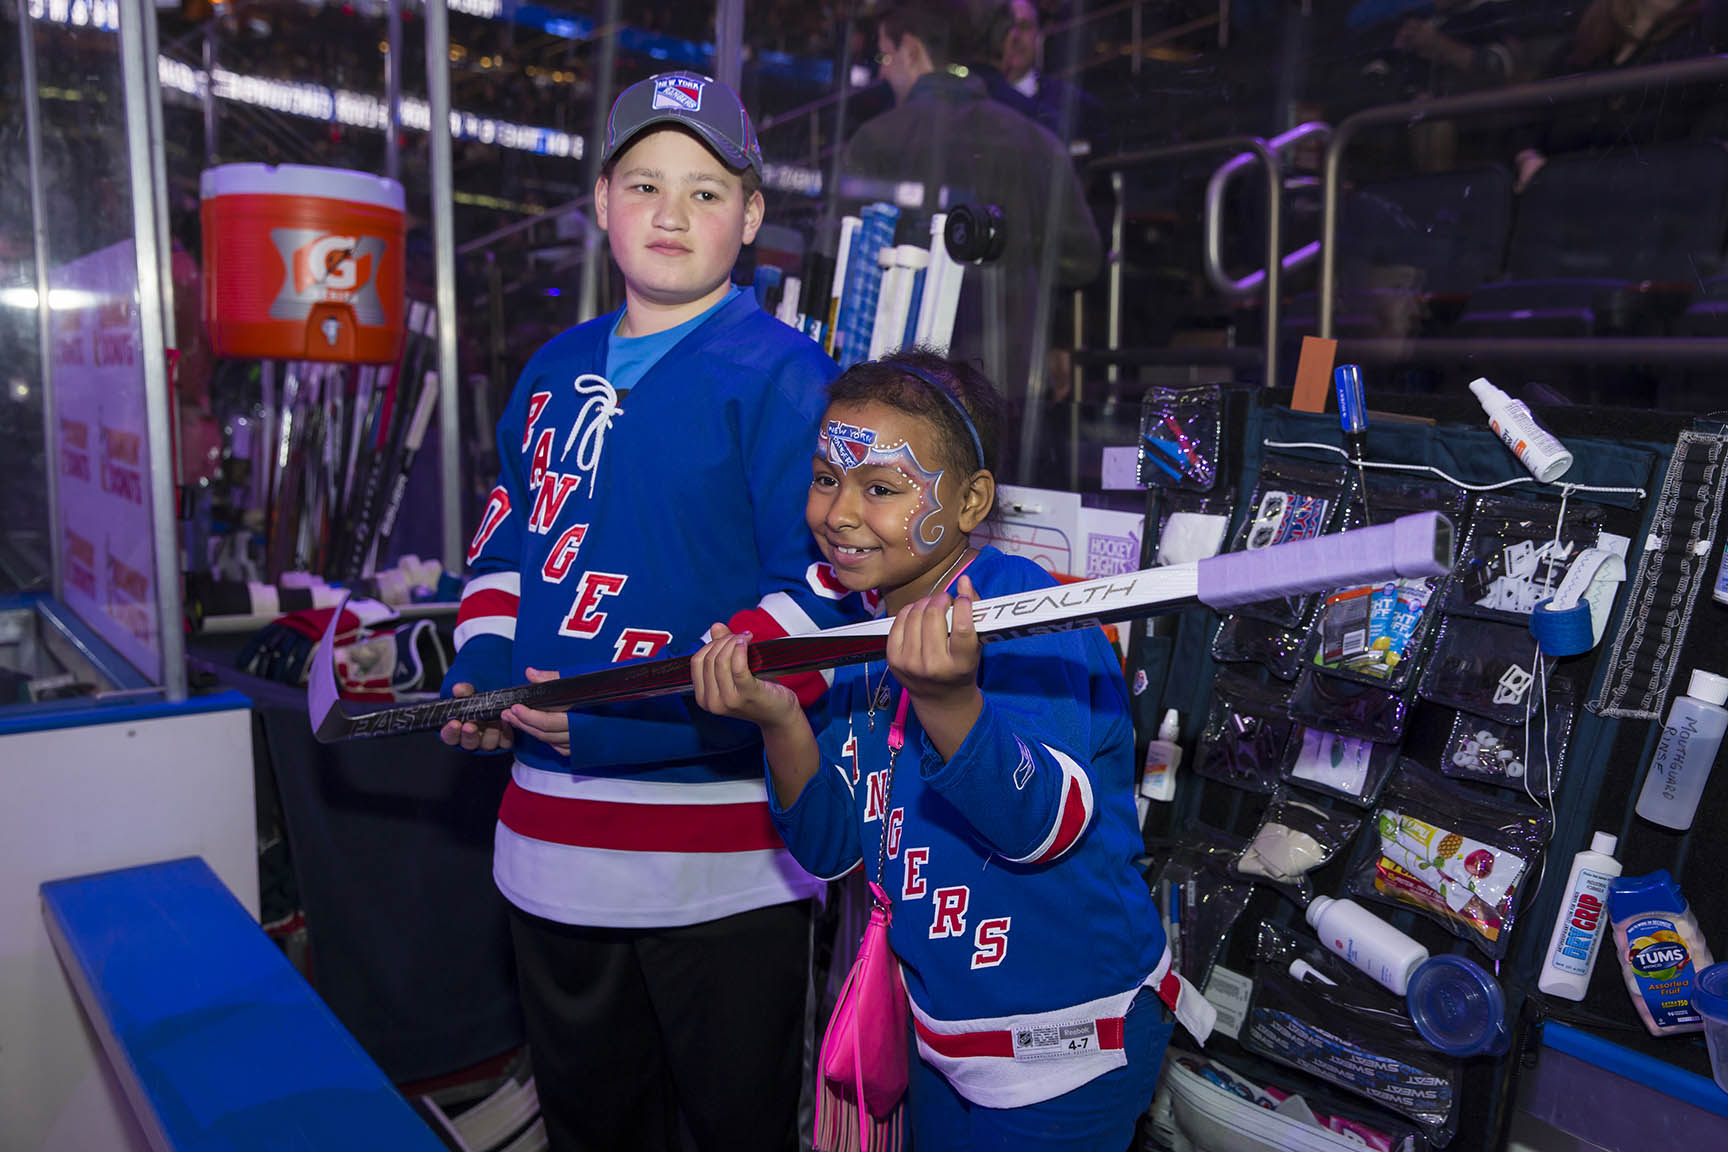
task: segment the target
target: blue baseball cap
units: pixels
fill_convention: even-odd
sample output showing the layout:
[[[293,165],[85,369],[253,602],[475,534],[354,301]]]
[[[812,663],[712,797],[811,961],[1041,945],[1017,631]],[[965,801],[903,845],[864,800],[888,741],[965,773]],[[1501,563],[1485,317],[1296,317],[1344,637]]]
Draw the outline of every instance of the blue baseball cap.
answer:
[[[628,86],[616,99],[608,116],[601,156],[602,170],[637,136],[648,128],[663,125],[679,126],[695,132],[733,171],[753,170],[759,179],[764,176],[761,149],[753,126],[736,92],[721,81],[687,70],[658,74]]]

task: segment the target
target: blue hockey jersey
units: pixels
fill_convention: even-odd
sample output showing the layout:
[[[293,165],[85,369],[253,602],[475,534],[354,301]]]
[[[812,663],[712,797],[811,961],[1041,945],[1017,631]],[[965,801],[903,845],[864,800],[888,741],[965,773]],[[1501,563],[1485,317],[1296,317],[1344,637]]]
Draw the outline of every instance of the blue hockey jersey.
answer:
[[[902,691],[889,676],[886,698],[878,690],[883,663],[837,670],[819,746],[820,770],[787,810],[773,801],[776,823],[801,865],[820,876],[837,877],[861,865],[874,876],[886,821],[885,890],[894,904],[890,936],[910,993],[920,1051],[969,1100],[990,1107],[1015,1107],[1058,1095],[1124,1063],[1120,1022],[1140,986],[1160,983],[1169,968],[1158,914],[1133,858],[1142,851],[1133,798],[1133,734],[1119,661],[1100,629],[1088,629],[986,644],[981,659],[982,714],[953,758],[945,764],[919,729],[914,708],[905,713],[905,743],[890,778],[887,733]],[[1031,561],[986,548],[965,569],[981,598],[1051,586],[1054,581]]]
[[[467,555],[471,573],[455,629],[458,652],[446,685],[466,681],[482,691],[524,681],[527,666],[570,674],[608,663],[694,649],[713,622],[733,620],[762,638],[845,623],[861,611],[823,564],[802,520],[818,423],[835,366],[814,343],[758,309],[752,294],[738,293],[653,364],[632,390],[620,395],[606,376],[607,344],[617,313],[566,331],[543,346],[525,368],[497,427],[501,471]],[[820,886],[790,859],[771,824],[755,726],[706,715],[685,696],[572,712],[570,757],[520,734],[496,833],[494,873],[503,895],[530,913],[565,923],[641,927],[684,925],[806,896]]]

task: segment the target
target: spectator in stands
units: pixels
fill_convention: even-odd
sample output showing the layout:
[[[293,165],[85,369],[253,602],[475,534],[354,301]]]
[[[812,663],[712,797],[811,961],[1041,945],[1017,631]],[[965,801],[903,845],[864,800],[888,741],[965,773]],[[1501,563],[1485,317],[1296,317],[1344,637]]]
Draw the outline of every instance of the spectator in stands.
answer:
[[[1518,192],[1524,190],[1553,153],[1605,147],[1640,145],[1691,136],[1721,136],[1728,133],[1719,85],[1693,85],[1652,92],[1633,93],[1559,112],[1554,118],[1513,131],[1511,138]],[[1582,13],[1574,33],[1541,71],[1549,76],[1662,63],[1728,50],[1728,0],[1592,0]]]
[[[885,11],[877,28],[882,74],[896,96],[897,106],[862,125],[843,154],[842,195],[854,200],[881,199],[884,183],[922,183],[926,210],[967,201],[1000,207],[1007,241],[1001,260],[967,267],[952,344],[956,356],[980,358],[1012,405],[1026,401],[1037,323],[1047,321],[1059,287],[1072,288],[1093,279],[1101,266],[1102,247],[1066,148],[1050,131],[990,98],[983,80],[970,70],[985,60],[985,47],[966,0],[900,0]],[[918,226],[921,220],[902,219],[901,240],[920,243]],[[1054,239],[1048,264],[1044,260],[1046,235]]]
[[[1033,118],[1063,140],[1094,142],[1105,125],[1100,104],[1082,89],[1041,71],[1043,40],[1039,10],[1031,0],[989,0],[984,35],[989,66],[981,69],[993,97]]]
[[[1400,13],[1389,43],[1367,64],[1366,74],[1386,78],[1394,87],[1396,100],[1450,96],[1531,78],[1532,45],[1555,19],[1549,3],[1538,0],[1435,0],[1413,12]],[[1437,119],[1413,126],[1409,136],[1415,164],[1424,171],[1439,171],[1454,167],[1459,161],[1461,129],[1471,131],[1480,152],[1491,148],[1507,128],[1477,119],[1461,126],[1457,120]],[[1375,34],[1384,35],[1387,24],[1381,24]]]

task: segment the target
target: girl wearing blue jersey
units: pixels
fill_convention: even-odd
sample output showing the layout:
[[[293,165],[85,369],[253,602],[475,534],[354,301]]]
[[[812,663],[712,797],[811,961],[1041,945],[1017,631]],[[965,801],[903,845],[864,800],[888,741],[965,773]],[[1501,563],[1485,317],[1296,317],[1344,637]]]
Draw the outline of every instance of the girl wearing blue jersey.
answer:
[[[967,542],[995,502],[994,457],[1000,402],[988,381],[969,367],[921,351],[851,368],[833,383],[814,456],[806,519],[821,551],[847,589],[874,591],[894,620],[884,661],[836,670],[824,728],[816,734],[792,692],[748,671],[748,636],[718,625],[692,665],[696,699],[707,711],[751,720],[764,734],[772,818],[796,860],[815,875],[834,879],[863,865],[893,901],[890,937],[909,991],[916,1051],[907,1100],[915,1147],[925,1149],[1123,1149],[1151,1100],[1170,1028],[1158,1003],[1179,993],[1148,886],[1131,862],[1141,848],[1132,797],[1133,735],[1118,658],[1100,629],[1088,629],[980,645],[970,608],[974,600],[1050,586],[1055,582],[1031,561]]]

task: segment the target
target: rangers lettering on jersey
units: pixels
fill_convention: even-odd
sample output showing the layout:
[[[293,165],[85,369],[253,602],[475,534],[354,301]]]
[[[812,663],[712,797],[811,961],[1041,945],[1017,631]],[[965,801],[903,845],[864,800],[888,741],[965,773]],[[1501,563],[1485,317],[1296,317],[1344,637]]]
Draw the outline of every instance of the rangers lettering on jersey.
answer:
[[[930,851],[929,847],[906,848],[902,892],[902,898],[909,900],[921,898],[927,892],[927,882],[922,875],[922,871],[929,861]]]
[[[952,936],[963,936],[965,932],[965,918],[970,892],[966,885],[936,888],[932,894],[933,913],[929,936],[932,940]]]
[[[549,551],[542,565],[542,577],[545,582],[554,584],[561,583],[573,567],[588,528],[587,524],[576,524],[567,529]]]
[[[620,594],[629,579],[624,575],[591,571],[585,572],[578,586],[577,593],[570,609],[559,628],[560,635],[582,638],[592,638],[599,633],[606,620],[606,612],[596,611],[601,598]]]
[[[650,658],[656,656],[672,640],[672,633],[664,631],[627,627],[621,630],[614,651],[614,662],[620,662],[633,659]]]
[[[537,391],[530,396],[522,441],[522,450],[527,453],[531,440],[534,426],[553,394],[549,391]]]
[[[478,560],[490,539],[509,514],[511,505],[508,491],[501,484],[492,490],[475,535],[467,551],[467,560],[471,564]]]
[[[1000,917],[982,920],[978,923],[974,936],[975,950],[969,965],[972,970],[1000,965],[1007,954],[1008,935],[1011,927],[1011,917]]]
[[[890,771],[878,771],[870,773],[867,783],[868,792],[863,820],[868,823],[882,818],[887,805]]]
[[[535,441],[528,476],[528,483],[531,488],[538,488],[542,479],[550,469],[552,447],[555,433],[552,429],[541,430]]]
[[[548,471],[542,475],[534,505],[528,523],[528,531],[537,534],[546,534],[552,531],[568,497],[581,483],[581,477]]]

